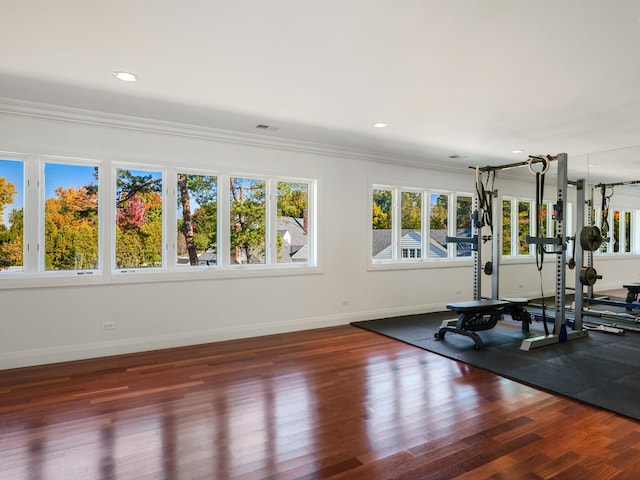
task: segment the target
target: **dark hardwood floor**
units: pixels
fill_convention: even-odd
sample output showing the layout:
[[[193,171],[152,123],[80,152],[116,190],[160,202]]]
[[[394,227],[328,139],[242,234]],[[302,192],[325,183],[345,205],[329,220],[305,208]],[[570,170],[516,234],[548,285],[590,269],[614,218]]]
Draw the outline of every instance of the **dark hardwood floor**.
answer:
[[[640,479],[640,423],[516,383],[479,369],[464,365],[355,327],[338,327],[154,352],[0,372],[0,478],[37,480],[108,479],[305,479],[581,479]]]

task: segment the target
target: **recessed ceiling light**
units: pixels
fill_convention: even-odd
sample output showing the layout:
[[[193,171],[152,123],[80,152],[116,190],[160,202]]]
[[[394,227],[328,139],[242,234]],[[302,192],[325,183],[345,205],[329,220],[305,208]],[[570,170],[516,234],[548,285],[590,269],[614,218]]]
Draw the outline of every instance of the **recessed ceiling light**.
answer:
[[[135,74],[128,72],[120,71],[116,71],[112,74],[118,79],[127,82],[135,82],[139,81],[139,76]]]
[[[523,153],[523,150],[519,149],[516,149],[512,150],[513,155],[514,154],[518,154]]]
[[[371,125],[375,128],[385,128],[389,126],[389,123],[387,122],[376,122]]]

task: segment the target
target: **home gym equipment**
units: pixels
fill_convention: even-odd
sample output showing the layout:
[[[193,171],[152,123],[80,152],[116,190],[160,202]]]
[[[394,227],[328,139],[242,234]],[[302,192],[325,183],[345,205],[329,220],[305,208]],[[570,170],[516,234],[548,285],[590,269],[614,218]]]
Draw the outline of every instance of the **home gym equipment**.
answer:
[[[499,299],[499,279],[500,241],[499,234],[494,234],[494,219],[498,218],[500,204],[497,191],[492,188],[487,188],[482,181],[482,175],[486,172],[492,184],[495,179],[496,171],[502,168],[511,168],[527,164],[525,163],[499,167],[476,168],[476,195],[474,199],[472,219],[472,237],[453,237],[447,236],[446,241],[450,243],[471,243],[473,259],[473,301],[446,304],[448,309],[459,315],[457,319],[443,321],[440,328],[434,335],[436,339],[443,339],[448,331],[469,337],[474,341],[474,349],[484,348],[484,342],[476,332],[492,329],[507,314],[515,321],[521,321],[523,332],[528,332],[532,318],[526,308],[529,303],[528,299],[519,298]],[[484,299],[481,295],[482,272],[492,277],[492,299]],[[482,265],[482,242],[492,240],[492,260]],[[489,235],[481,235],[484,227],[489,227]],[[530,162],[540,161],[536,159]]]
[[[594,185],[591,195],[593,199],[595,190],[599,188],[601,200],[600,226],[585,226],[582,230],[580,237],[580,244],[587,253],[587,266],[580,271],[580,283],[587,287],[587,294],[584,298],[585,303],[622,307],[628,312],[640,308],[640,303],[636,303],[640,289],[640,284],[636,283],[623,284],[623,288],[627,289],[627,294],[624,302],[605,297],[601,298],[596,298],[593,293],[593,286],[597,280],[602,278],[593,267],[593,252],[599,250],[603,243],[610,241],[607,237],[610,229],[609,218],[610,201],[614,194],[615,187],[640,184],[640,180],[627,181],[611,183],[601,183]],[[593,200],[588,202],[590,208],[587,210],[588,223],[591,223],[591,217]]]
[[[523,331],[528,332],[531,319],[526,309],[528,299],[507,299],[501,300],[485,299],[448,304],[446,308],[460,315],[457,320],[445,320],[436,334],[435,339],[443,339],[447,332],[457,333],[471,338],[474,342],[474,349],[478,350],[484,347],[484,342],[476,332],[492,329],[505,314],[511,315],[512,319],[521,322]]]
[[[553,332],[540,336],[524,339],[521,344],[520,349],[527,350],[553,344],[581,338],[588,336],[587,330],[583,328],[583,318],[582,285],[578,279],[583,269],[584,257],[582,247],[577,245],[577,238],[573,238],[574,255],[571,263],[574,267],[576,291],[575,300],[575,313],[572,325],[567,325],[565,300],[567,259],[566,255],[568,239],[565,226],[566,214],[566,197],[569,184],[575,185],[577,202],[576,215],[576,230],[581,232],[584,226],[585,198],[585,182],[582,178],[574,182],[569,182],[567,175],[567,153],[557,154],[557,201],[554,206],[555,236],[550,238],[532,237],[527,238],[528,242],[542,248],[546,245],[553,246],[551,253],[555,254],[556,259],[555,284],[555,307],[553,313]],[[572,327],[570,332],[567,327]]]
[[[490,173],[495,176],[496,171],[526,166],[536,175],[536,204],[540,204],[543,198],[544,178],[552,161],[557,162],[557,199],[554,205],[555,235],[550,237],[537,236],[538,230],[537,221],[533,234],[526,237],[527,243],[535,246],[537,268],[541,271],[545,254],[554,254],[556,261],[555,303],[552,333],[547,330],[546,307],[543,306],[543,322],[546,335],[523,339],[520,350],[526,350],[588,336],[587,330],[583,328],[582,317],[582,294],[576,296],[576,314],[571,326],[573,331],[568,331],[565,313],[566,270],[567,266],[566,250],[569,238],[565,231],[566,207],[566,194],[569,183],[567,176],[567,153],[562,153],[555,156],[531,156],[528,161],[498,166],[476,167],[476,185],[481,184],[481,173]],[[525,308],[529,300],[523,299],[510,308],[511,302],[499,299],[498,289],[500,250],[500,233],[493,233],[488,237],[481,236],[480,231],[485,217],[478,209],[477,197],[474,202],[473,238],[447,237],[447,241],[456,243],[467,242],[472,244],[474,260],[474,301],[448,304],[447,308],[460,315],[457,320],[444,321],[435,336],[438,340],[444,338],[447,332],[457,333],[472,338],[476,349],[482,348],[484,344],[476,332],[493,328],[505,313],[511,313],[513,319],[523,322],[523,331],[527,332],[532,317]],[[490,269],[492,277],[492,299],[482,299],[480,291],[481,281],[481,240],[492,239],[493,255]],[[576,271],[576,285],[580,285],[579,278],[580,273],[590,280],[598,274],[592,271],[583,272],[583,249],[575,247],[576,240],[574,236],[574,248],[577,252],[572,260]],[[584,180],[572,182],[577,188],[578,205],[577,212],[577,231],[582,231],[584,224]],[[485,206],[491,210],[490,218],[500,220],[499,209],[501,201],[494,201]],[[488,196],[483,190],[482,199],[498,197],[497,191],[492,191]],[[540,218],[540,211],[536,207],[536,218]]]
[[[623,284],[623,288],[627,289],[627,294],[625,299],[626,303],[630,303],[634,302],[638,300],[638,295],[640,292],[640,283],[629,283],[627,284]]]

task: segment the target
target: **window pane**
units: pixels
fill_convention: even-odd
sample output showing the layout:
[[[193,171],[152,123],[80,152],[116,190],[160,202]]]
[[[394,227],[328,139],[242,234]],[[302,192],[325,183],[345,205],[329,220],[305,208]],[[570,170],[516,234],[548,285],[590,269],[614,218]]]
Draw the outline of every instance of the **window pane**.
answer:
[[[308,184],[302,183],[278,182],[277,187],[278,198],[277,203],[277,232],[278,250],[277,263],[308,263],[308,235],[309,229],[308,206]]]
[[[217,176],[191,175],[178,173],[177,182],[177,192],[178,196],[177,213],[177,266],[205,266],[217,264]]]
[[[538,237],[548,237],[547,232],[548,216],[547,218],[548,207],[546,203],[539,206],[539,216],[537,220],[538,223],[537,234]]]
[[[402,258],[419,258],[415,253],[420,249],[422,241],[421,234],[422,200],[422,193],[414,192],[401,192],[401,205],[402,227],[401,238]],[[408,250],[408,257],[404,254],[404,250]]]
[[[530,202],[518,202],[518,224],[519,234],[518,255],[529,255],[530,251],[529,244],[526,243],[526,236],[530,234]]]
[[[44,168],[45,200],[45,270],[90,270],[99,268],[98,223],[98,168],[94,166],[50,163],[45,163]]]
[[[511,207],[512,203],[511,200],[503,200],[503,204],[502,225],[502,255],[512,255],[511,248],[512,229],[511,222]]]
[[[613,252],[618,253],[620,250],[620,211],[613,211]]]
[[[429,256],[433,258],[447,258],[447,245],[446,238],[448,231],[448,195],[444,194],[438,194],[432,193],[430,196],[430,210],[429,214],[430,222],[430,235]]]
[[[631,212],[625,212],[625,252],[630,254],[631,250]]]
[[[600,230],[601,230],[601,234],[603,238],[609,238],[610,232],[610,225],[608,213],[608,210],[604,210],[604,215],[601,209],[598,214]],[[598,251],[602,253],[607,253],[609,250],[609,245],[610,241],[603,241],[600,248]]]
[[[471,216],[473,205],[473,200],[471,197],[459,196],[456,202],[456,237],[472,237],[472,225]],[[471,244],[456,243],[456,257],[464,257],[471,256],[472,248]]]
[[[24,165],[22,161],[17,161],[0,159],[0,272],[23,271],[23,254],[24,250],[23,225],[23,212]]]
[[[230,264],[265,264],[266,242],[265,238],[266,229],[265,184],[263,180],[244,178],[230,178],[230,185]]]
[[[162,266],[162,172],[124,169],[117,169],[116,176],[116,268],[153,268]]]
[[[392,233],[391,229],[392,223],[392,190],[387,190],[374,188],[372,202],[372,257],[375,259],[393,259],[392,244]]]

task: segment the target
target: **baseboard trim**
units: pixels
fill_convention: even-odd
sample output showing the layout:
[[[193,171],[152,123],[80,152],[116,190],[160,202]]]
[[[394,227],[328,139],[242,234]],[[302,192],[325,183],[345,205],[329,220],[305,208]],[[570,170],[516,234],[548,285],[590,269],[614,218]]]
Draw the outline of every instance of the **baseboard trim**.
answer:
[[[300,319],[236,326],[145,337],[51,347],[8,352],[0,354],[0,370],[10,369],[103,357],[216,342],[335,326],[348,324],[352,322],[397,316],[442,311],[445,307],[439,304],[429,304],[406,307],[353,312],[319,317],[311,317]]]

